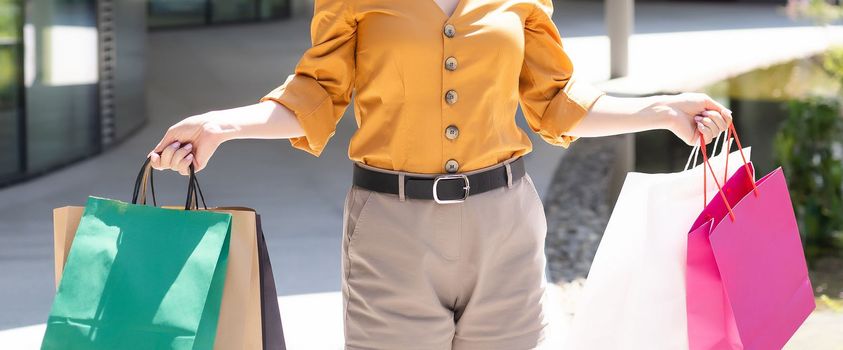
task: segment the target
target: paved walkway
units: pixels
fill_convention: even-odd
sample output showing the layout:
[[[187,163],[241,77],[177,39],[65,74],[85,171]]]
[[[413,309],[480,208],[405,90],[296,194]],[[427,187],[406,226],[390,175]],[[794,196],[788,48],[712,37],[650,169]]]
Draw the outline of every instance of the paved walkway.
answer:
[[[602,14],[602,4],[589,1],[585,2],[574,1],[557,4],[554,18],[558,24],[567,51],[574,61],[577,70],[591,81],[597,82],[599,87],[616,95],[644,95],[666,92],[692,91],[704,86],[753,69],[811,55],[823,51],[831,44],[843,44],[843,26],[816,27],[804,20],[792,21],[782,13],[779,6],[767,4],[733,4],[716,2],[678,3],[650,2],[637,2],[634,34],[630,40],[630,71],[628,77],[609,80],[609,41],[602,21],[598,20]]]
[[[282,81],[308,46],[308,19],[299,19],[273,23],[166,31],[150,34],[148,102],[150,121],[138,134],[102,155],[39,178],[0,191],[0,330],[0,344],[7,344],[10,339],[36,340],[48,313],[53,294],[51,209],[58,206],[82,204],[88,194],[128,200],[136,172],[145,155],[170,125],[188,115],[251,103]],[[342,202],[350,180],[350,162],[346,157],[346,145],[355,127],[350,107],[329,146],[319,159],[290,147],[288,140],[240,141],[223,145],[200,177],[210,205],[246,205],[262,212],[277,281],[292,344],[304,344],[309,341],[336,342],[337,330]],[[633,75],[644,78],[631,83],[611,82],[603,86],[614,92],[643,92],[683,85],[688,76],[697,84],[728,72],[723,68],[744,69],[758,63],[811,53],[824,47],[814,28],[795,26],[767,5],[641,3],[637,8],[638,24],[633,44]],[[598,83],[608,77],[608,44],[605,38],[600,3],[558,3],[555,18],[572,58],[586,79]],[[545,144],[532,134],[535,151],[527,157],[529,171],[543,195],[552,171],[568,151]],[[182,199],[184,179],[175,174],[163,173],[156,180],[161,202],[177,203]],[[840,314],[815,315],[820,328],[802,328],[801,333],[814,331],[823,334],[843,328]],[[560,317],[559,333],[564,334],[565,317]],[[814,345],[802,349],[839,349]],[[314,323],[330,329],[313,334],[317,329]],[[518,117],[519,125],[527,129],[522,117]]]
[[[342,329],[341,296],[339,292],[325,292],[279,297],[279,307],[282,311],[282,321],[288,350],[341,350],[343,346]],[[40,348],[40,342],[44,334],[45,324],[39,324],[0,332],[0,345],[11,345],[14,350],[36,350]],[[555,329],[564,330],[567,320],[558,308],[553,308],[548,311],[551,322]],[[546,349],[558,349],[563,348],[564,332],[553,332],[549,337]],[[553,299],[561,298],[558,288],[553,288],[548,295]]]
[[[282,320],[287,348],[291,350],[342,350],[343,341],[342,337],[341,296],[339,292],[323,292],[279,297],[279,307],[282,311]],[[783,350],[843,350],[843,315],[829,311],[825,311],[812,314]],[[44,323],[35,325],[5,330],[0,330],[0,344],[16,350],[39,350],[45,327]],[[564,349],[564,343],[570,318],[560,307],[552,307],[547,310],[554,331],[550,334],[546,349]],[[557,286],[551,285],[548,294],[550,302],[563,299],[562,290]],[[561,301],[555,305],[563,305]]]

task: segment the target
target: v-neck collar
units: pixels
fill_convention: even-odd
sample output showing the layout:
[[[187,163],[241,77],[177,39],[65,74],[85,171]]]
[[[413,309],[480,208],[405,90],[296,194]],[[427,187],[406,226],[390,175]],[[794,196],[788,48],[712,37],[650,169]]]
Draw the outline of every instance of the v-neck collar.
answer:
[[[449,15],[433,0],[422,0],[430,3],[437,9],[440,16],[446,18],[447,21],[451,21],[451,19],[461,11],[464,6],[464,3],[469,0],[458,0],[457,6],[454,9],[451,15]]]

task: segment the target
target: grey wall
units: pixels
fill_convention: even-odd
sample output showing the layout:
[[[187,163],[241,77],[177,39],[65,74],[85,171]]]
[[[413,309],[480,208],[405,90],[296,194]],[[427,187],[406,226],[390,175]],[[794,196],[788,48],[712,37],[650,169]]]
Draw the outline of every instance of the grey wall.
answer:
[[[291,16],[294,17],[306,18],[311,16],[313,14],[314,4],[313,0],[291,0]],[[434,0],[427,0],[432,1]]]
[[[146,121],[145,77],[147,72],[146,65],[147,31],[146,0],[121,0],[116,2],[115,12],[116,48],[116,61],[114,85],[115,89],[115,115],[116,128],[115,137],[119,140],[136,130]]]

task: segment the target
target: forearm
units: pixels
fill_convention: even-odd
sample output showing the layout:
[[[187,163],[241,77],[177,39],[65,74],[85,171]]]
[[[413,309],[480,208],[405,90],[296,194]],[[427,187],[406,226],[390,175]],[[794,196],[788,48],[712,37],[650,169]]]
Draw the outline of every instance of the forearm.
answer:
[[[271,101],[265,101],[250,105],[217,111],[209,112],[207,117],[212,120],[220,127],[219,134],[223,141],[238,139],[282,139],[303,136],[304,132],[292,111],[277,102]]]
[[[660,110],[659,102],[664,99],[663,95],[643,97],[619,97],[604,95],[597,99],[586,116],[566,134],[581,137],[599,137],[657,129],[669,129],[671,120],[666,110]]]
[[[596,101],[587,115],[567,134],[582,137],[598,137],[656,129],[668,129],[670,120],[665,113],[659,113],[658,105],[661,95],[645,97],[617,97],[605,95]],[[238,139],[279,139],[303,136],[304,132],[291,110],[274,101],[265,101],[250,105],[211,112],[207,113],[207,118],[214,121],[220,128],[219,133],[223,141]]]

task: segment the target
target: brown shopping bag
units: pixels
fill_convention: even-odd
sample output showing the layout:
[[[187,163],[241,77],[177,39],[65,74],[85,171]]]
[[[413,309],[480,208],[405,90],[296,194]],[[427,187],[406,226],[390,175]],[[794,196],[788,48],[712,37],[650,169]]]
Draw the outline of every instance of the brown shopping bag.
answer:
[[[228,262],[214,349],[247,349],[286,350],[272,269],[258,215],[254,209],[243,207],[213,207],[195,209],[228,213],[232,215],[230,242]],[[58,287],[71,245],[84,210],[84,206],[66,206],[53,209],[55,265],[55,280]],[[144,188],[147,176],[151,177],[151,171],[142,170]],[[178,206],[161,206],[175,210],[185,209]],[[146,202],[144,197],[140,203]]]
[[[257,215],[257,232],[258,236],[257,240],[260,271],[260,282],[262,309],[262,330],[264,350],[286,350],[275,283],[272,268],[264,235],[261,226],[260,215]]]

